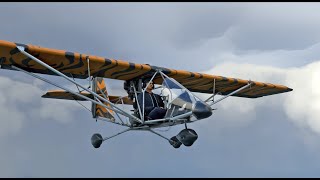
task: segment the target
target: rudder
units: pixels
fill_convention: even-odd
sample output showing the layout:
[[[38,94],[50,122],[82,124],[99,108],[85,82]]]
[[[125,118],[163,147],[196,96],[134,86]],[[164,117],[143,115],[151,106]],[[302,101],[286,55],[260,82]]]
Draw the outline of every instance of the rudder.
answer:
[[[113,111],[102,106],[94,103],[92,103],[92,107],[91,109],[93,118],[97,118],[98,116],[102,117],[107,118],[114,122],[115,121],[114,117],[114,113]],[[104,80],[102,77],[95,77],[93,80],[92,88],[94,91],[94,92],[110,101]],[[106,105],[106,106],[111,107],[111,106],[109,103],[105,102],[102,103]]]

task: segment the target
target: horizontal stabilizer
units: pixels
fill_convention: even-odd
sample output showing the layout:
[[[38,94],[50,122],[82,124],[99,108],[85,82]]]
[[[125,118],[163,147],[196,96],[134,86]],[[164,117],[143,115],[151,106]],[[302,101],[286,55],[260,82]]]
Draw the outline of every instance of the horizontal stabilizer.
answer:
[[[40,97],[46,98],[61,99],[67,100],[71,100],[86,101],[86,99],[84,99],[75,95],[72,94],[63,90],[53,90],[49,91],[45,94]],[[114,103],[115,104],[122,104],[122,100],[123,102],[123,104],[131,105],[133,104],[132,99],[131,101],[128,97],[114,96],[110,96],[109,94],[109,98],[110,102]],[[84,96],[88,97],[91,99],[93,99],[93,95],[89,93],[85,92],[81,92],[80,94]]]

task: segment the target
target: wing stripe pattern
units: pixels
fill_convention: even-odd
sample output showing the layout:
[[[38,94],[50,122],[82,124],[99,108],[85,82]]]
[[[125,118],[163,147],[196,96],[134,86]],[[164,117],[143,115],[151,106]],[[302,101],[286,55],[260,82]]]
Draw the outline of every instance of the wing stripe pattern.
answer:
[[[84,64],[83,61],[79,60],[77,64],[74,64],[75,60],[75,58],[73,54],[72,56],[70,52],[70,55],[69,52],[66,52],[65,57],[69,60],[69,64],[67,65],[71,65],[64,68],[58,69],[60,71],[64,71],[66,70],[79,68],[83,67]],[[82,59],[82,55],[80,53],[80,59]]]
[[[87,57],[90,61],[90,74],[99,77],[115,79],[128,81],[129,80],[137,78],[150,77],[150,75],[158,69],[161,69],[163,73],[175,79],[191,91],[203,93],[213,93],[213,83],[215,78],[215,89],[223,95],[225,95],[247,84],[249,81],[240,79],[206,74],[182,70],[178,70],[142,64],[132,63],[126,61],[111,59],[61,50],[46,48],[29,44],[28,45],[0,40],[0,59],[2,60],[2,64],[1,68],[10,69],[10,65],[15,65],[30,72],[56,75],[50,71],[24,55],[17,49],[17,45],[25,47],[26,51],[46,63],[68,76],[76,78],[88,78],[88,70]],[[249,88],[235,94],[233,96],[252,98],[287,92],[293,90],[285,86],[254,81],[253,82],[254,84]],[[162,84],[162,79],[157,76],[154,81],[158,84]]]

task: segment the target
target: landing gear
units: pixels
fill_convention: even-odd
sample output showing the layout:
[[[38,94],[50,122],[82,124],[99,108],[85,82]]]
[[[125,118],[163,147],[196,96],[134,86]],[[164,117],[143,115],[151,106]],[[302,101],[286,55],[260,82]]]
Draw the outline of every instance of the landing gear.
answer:
[[[95,134],[93,134],[91,138],[91,142],[94,147],[95,148],[99,148],[101,145],[103,141],[103,139],[101,135],[97,133]]]
[[[192,129],[183,129],[183,130],[179,132],[179,133],[176,137],[180,142],[186,146],[190,146],[197,140],[198,136],[196,132]]]
[[[175,137],[177,136],[173,136],[170,140],[172,140],[168,142],[175,148],[179,148],[180,147],[182,143]]]
[[[124,130],[112,136],[103,138],[101,134],[97,133],[93,134],[91,138],[91,144],[92,144],[94,148],[99,148],[103,142],[109,139],[119,135],[130,130],[144,130],[149,131],[169,141],[170,144],[175,148],[179,148],[182,144],[188,147],[188,146],[192,146],[195,141],[197,140],[198,136],[196,132],[192,129],[187,129],[189,128],[184,129],[178,133],[179,134],[170,138],[170,139],[154,131],[148,127],[131,127],[129,128]]]
[[[182,144],[189,147],[190,146],[197,140],[198,136],[196,132],[192,129],[182,129],[184,130],[180,131],[178,135],[174,136],[170,139],[172,141],[169,141],[171,145],[175,148],[179,148],[181,145]]]
[[[109,139],[119,135],[130,130],[131,130],[133,129],[129,128],[116,134],[112,136],[103,138],[101,134],[97,133],[93,134],[91,138],[91,144],[92,144],[94,148],[99,148],[103,142],[104,141],[108,140]]]
[[[179,134],[175,136],[170,139],[172,141],[169,141],[171,145],[175,148],[179,148],[181,145],[182,144],[189,147],[190,146],[197,140],[198,136],[196,132],[192,129],[188,129],[187,124],[185,121],[185,129],[184,129],[178,133]]]

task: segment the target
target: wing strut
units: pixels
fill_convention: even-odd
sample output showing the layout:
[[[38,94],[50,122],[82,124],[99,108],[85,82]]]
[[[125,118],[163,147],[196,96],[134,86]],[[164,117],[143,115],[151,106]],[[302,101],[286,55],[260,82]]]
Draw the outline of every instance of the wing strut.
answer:
[[[212,101],[214,101],[214,96],[218,93],[214,92],[216,91],[215,88],[215,80],[216,80],[214,77],[213,90],[213,95],[209,97],[209,98],[204,101],[204,102],[208,102],[212,97]]]
[[[242,90],[250,86],[251,86],[252,83],[253,82],[249,80],[248,84],[236,90],[221,98],[217,100],[212,102],[212,103],[209,104],[209,106],[211,106],[217,103],[230,96],[236,93],[237,93]]]
[[[126,115],[124,116],[130,117],[134,120],[139,122],[142,123],[142,121],[136,117],[130,114],[119,108],[112,103],[101,96],[92,91],[91,90],[84,87],[80,84],[72,80],[62,73],[55,69],[50,66],[42,61],[33,56],[25,51],[25,48],[21,46],[17,46],[18,50],[25,55],[30,58],[37,62],[41,65],[47,68],[57,74],[63,77],[74,84],[75,84],[79,86],[96,97],[97,98],[103,101],[108,103],[120,113]],[[103,106],[109,109],[111,108],[105,105],[99,102],[93,100],[89,98],[85,97],[86,100],[90,99],[90,101]],[[81,95],[77,93],[74,95],[76,95],[80,96]],[[69,89],[68,91],[71,93],[71,92]],[[71,91],[74,93],[76,92]],[[42,80],[44,79],[42,78],[41,78]],[[84,98],[84,97],[85,96],[81,97]]]
[[[26,71],[20,68],[13,65],[12,64],[12,68],[19,71],[23,72],[32,76],[39,79],[44,81],[55,86],[60,88],[73,94],[87,100],[105,107],[105,108],[109,108],[110,110],[111,108],[100,102],[98,102],[94,100],[79,93],[73,91],[67,88],[63,87],[48,80],[37,75]],[[117,112],[123,115],[125,115],[120,111],[112,109]],[[128,126],[127,124],[126,126]]]
[[[91,77],[90,68],[89,61],[90,61],[89,57],[87,57],[88,71],[88,75],[89,81],[88,79],[89,83],[89,87],[87,88],[91,88],[91,80],[90,75]]]

